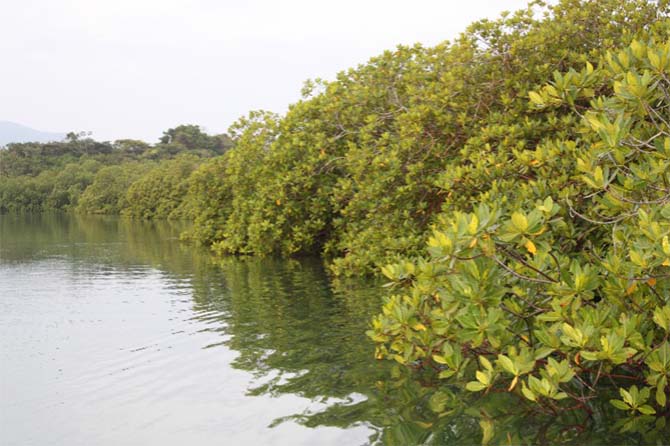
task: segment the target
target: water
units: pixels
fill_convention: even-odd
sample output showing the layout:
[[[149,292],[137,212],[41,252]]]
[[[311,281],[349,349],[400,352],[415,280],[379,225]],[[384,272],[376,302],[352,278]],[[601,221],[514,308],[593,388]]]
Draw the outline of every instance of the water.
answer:
[[[361,335],[379,297],[368,290],[334,293],[318,260],[295,262],[240,260],[214,264],[208,255],[180,244],[176,239],[181,228],[115,219],[55,216],[0,217],[0,443],[4,445],[233,444],[361,444],[377,431],[365,423],[339,427],[309,428],[295,420],[276,421],[282,417],[354,405],[366,399],[354,375],[381,368],[371,359],[371,344]]]
[[[4,445],[143,445],[322,444],[479,444],[482,438],[480,421],[496,419],[496,443],[623,443],[640,440],[637,436],[619,436],[610,433],[612,408],[605,404],[597,423],[586,424],[576,415],[557,424],[555,417],[530,419],[524,405],[506,395],[496,396],[483,408],[468,393],[437,386],[435,380],[373,357],[374,346],[364,335],[371,316],[380,310],[381,288],[375,282],[331,283],[318,259],[294,261],[243,259],[215,260],[206,252],[178,243],[179,226],[111,218],[56,215],[20,216],[0,216],[0,443]],[[461,409],[447,411],[444,405],[458,400]]]

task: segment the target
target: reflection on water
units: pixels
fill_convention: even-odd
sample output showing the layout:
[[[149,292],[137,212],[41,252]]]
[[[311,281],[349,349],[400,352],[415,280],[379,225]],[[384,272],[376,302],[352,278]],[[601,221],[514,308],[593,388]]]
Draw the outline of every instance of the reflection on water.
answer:
[[[0,216],[0,445],[254,444],[478,444],[481,440],[481,420],[497,420],[496,441],[519,443],[563,442],[622,443],[637,437],[619,437],[609,432],[607,420],[612,409],[605,405],[585,435],[584,420],[573,414],[558,422],[551,417],[529,421],[518,401],[503,396],[484,407],[455,390],[437,388],[429,374],[409,374],[402,368],[373,360],[373,347],[364,334],[371,316],[380,308],[380,289],[376,283],[330,283],[319,260],[286,261],[249,259],[213,260],[208,254],[177,242],[180,225],[149,223],[113,218],[48,215],[40,216]]]
[[[236,444],[249,443],[306,444],[365,443],[379,428],[359,418],[314,429],[304,425],[302,418],[334,408],[346,409],[366,401],[370,380],[383,375],[384,367],[371,360],[371,346],[362,334],[379,297],[363,290],[333,293],[319,261],[288,262],[244,260],[215,264],[207,254],[178,243],[179,226],[108,218],[49,215],[20,217],[0,215],[0,444]]]

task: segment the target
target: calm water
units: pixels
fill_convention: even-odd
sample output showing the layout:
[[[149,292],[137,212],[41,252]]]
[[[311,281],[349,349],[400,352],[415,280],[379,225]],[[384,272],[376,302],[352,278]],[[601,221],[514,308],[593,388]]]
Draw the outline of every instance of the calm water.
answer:
[[[0,217],[0,445],[19,445],[218,444],[360,444],[377,439],[383,427],[357,415],[369,406],[374,383],[388,372],[383,364],[372,360],[372,346],[363,334],[371,314],[378,308],[379,294],[376,284],[333,290],[319,261],[232,260],[215,265],[207,254],[182,245],[176,239],[181,228],[115,219],[59,216]]]
[[[380,288],[374,283],[330,283],[319,261],[282,261],[245,259],[214,261],[208,254],[178,243],[179,227],[118,219],[46,215],[28,217],[0,216],[0,445],[119,445],[348,444],[480,444],[482,416],[499,419],[504,429],[496,431],[500,438],[538,442],[551,438],[581,443],[617,439],[606,434],[609,422],[601,420],[586,437],[563,425],[555,428],[539,419],[535,425],[524,416],[508,417],[519,405],[517,400],[499,400],[493,408],[461,410],[440,418],[448,399],[463,399],[463,394],[436,392],[433,382],[373,358],[373,346],[364,334],[371,316],[380,308]]]

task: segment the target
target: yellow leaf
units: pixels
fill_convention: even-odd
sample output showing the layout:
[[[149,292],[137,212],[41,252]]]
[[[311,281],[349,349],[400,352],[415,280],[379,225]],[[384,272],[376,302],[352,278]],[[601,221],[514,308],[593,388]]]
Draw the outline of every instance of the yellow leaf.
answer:
[[[631,249],[629,253],[630,258],[633,263],[644,268],[645,267],[647,266],[647,263],[640,253]]]
[[[472,247],[476,246],[477,242],[477,238],[472,238],[474,239],[470,242],[469,247],[470,248],[474,248]]]
[[[602,168],[599,166],[597,166],[594,171],[593,177],[594,176],[595,183],[598,187],[602,187],[604,184],[604,176]]]
[[[670,255],[670,243],[668,239],[668,236],[664,236],[662,240],[662,247],[663,251],[666,255]]]
[[[529,93],[529,98],[531,102],[539,106],[540,106],[544,105],[544,101],[541,95],[536,92],[532,91],[530,92]]]
[[[632,50],[635,57],[639,59],[643,58],[647,52],[646,49],[647,51],[646,45],[645,45],[640,42],[636,40],[633,40],[630,46]]]
[[[529,252],[534,255],[536,254],[537,250],[537,249],[534,243],[530,240],[528,240],[524,245]]]
[[[468,232],[473,235],[476,234],[479,223],[479,221],[476,215],[473,215],[471,220],[469,224],[468,225]]]
[[[586,119],[592,128],[592,129],[597,131],[604,127],[603,126],[603,125],[595,114],[591,113],[590,113],[586,115]]]
[[[416,323],[412,328],[415,330],[419,331],[423,331],[427,330],[426,326],[425,325],[421,323]]]
[[[587,74],[591,74],[594,70],[594,69],[593,65],[589,62],[587,60],[586,64],[586,68]]]
[[[660,71],[662,68],[661,59],[656,52],[649,48],[648,51],[648,57],[649,61],[653,68]]]
[[[479,424],[482,430],[483,436],[481,444],[484,446],[489,444],[493,438],[495,433],[494,428],[493,422],[489,420],[480,420]]]
[[[525,215],[519,212],[514,212],[511,218],[512,222],[512,223],[519,232],[525,232],[528,227],[528,223],[527,219]]]
[[[534,160],[531,160],[529,164],[532,166],[536,166],[540,164],[540,161],[536,159],[532,159]]]
[[[667,259],[662,263],[662,266],[670,266],[670,259],[665,258]]]
[[[281,205],[281,200],[279,199],[276,200],[276,205],[279,206]]]
[[[543,234],[545,231],[546,233],[547,228],[548,227],[544,226],[537,231],[533,233],[531,233],[531,235],[536,236]]]
[[[518,376],[515,376],[510,385],[508,389],[508,391],[512,391],[516,385],[518,381]]]
[[[633,293],[635,291],[637,287],[637,283],[635,282],[633,282],[626,290],[626,294],[629,295]]]

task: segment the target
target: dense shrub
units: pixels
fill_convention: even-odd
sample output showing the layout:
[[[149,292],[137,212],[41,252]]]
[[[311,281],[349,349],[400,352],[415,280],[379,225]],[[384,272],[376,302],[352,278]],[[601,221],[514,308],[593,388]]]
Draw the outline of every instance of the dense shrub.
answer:
[[[531,108],[552,117],[569,109],[577,122],[573,138],[543,138],[533,150],[512,152],[516,169],[527,163],[524,181],[499,175],[489,193],[476,195],[472,211],[451,209],[443,215],[428,242],[427,259],[385,266],[383,274],[408,290],[389,298],[369,333],[378,344],[377,354],[414,367],[434,367],[441,378],[475,392],[510,392],[550,413],[579,408],[592,413],[594,398],[611,398],[611,404],[629,416],[618,424],[624,430],[646,431],[663,427],[668,411],[668,379],[670,375],[670,242],[670,43],[667,39],[670,22],[655,22],[647,38],[588,63],[581,71],[555,72],[552,82],[529,94]],[[489,176],[487,164],[470,168],[470,181],[481,181]]]
[[[125,203],[122,209],[122,214],[146,219],[157,218],[186,218],[187,212],[185,197],[188,190],[188,178],[200,162],[199,158],[193,155],[181,155],[175,159],[164,161],[141,176],[128,187],[124,197]]]
[[[488,195],[518,194],[522,186],[501,190],[500,178],[522,184],[533,177],[532,154],[538,141],[546,137],[565,138],[576,137],[578,117],[567,107],[547,111],[527,106],[528,93],[558,70],[581,69],[587,60],[596,60],[604,51],[624,44],[668,12],[663,4],[637,0],[563,1],[554,7],[535,2],[526,9],[499,19],[475,23],[453,43],[446,42],[433,48],[401,47],[370,60],[367,64],[339,74],[334,82],[307,82],[303,100],[292,106],[282,118],[242,120],[232,132],[238,142],[223,162],[207,167],[229,190],[214,207],[228,209],[214,228],[208,218],[202,231],[219,252],[287,255],[320,252],[334,259],[331,267],[336,274],[368,273],[387,261],[418,253],[442,211],[467,209]],[[472,176],[484,167],[485,176]]]
[[[181,157],[209,158],[223,154],[231,147],[233,141],[226,135],[207,135],[197,125],[181,125],[166,131],[158,144],[152,145],[137,140],[123,139],[113,143],[96,141],[84,134],[70,133],[64,142],[10,144],[6,149],[0,150],[0,213],[16,212],[67,211],[76,209],[80,212],[93,213],[118,214],[128,203],[125,196],[128,188],[140,175],[147,172],[158,163]],[[180,201],[180,209],[186,209],[185,205],[181,206],[187,186],[179,181],[175,183],[166,178],[161,187],[173,187],[177,189],[161,193]],[[164,217],[173,212],[173,208],[139,212],[137,205],[129,212],[133,215],[141,215],[146,218]],[[181,179],[191,173],[192,169],[170,171],[168,167],[162,172],[167,175],[175,174]],[[156,199],[155,195],[144,197],[134,193],[133,199],[145,202]],[[147,178],[146,182],[158,181],[156,172],[153,179]],[[78,203],[81,196],[84,203]]]
[[[95,175],[92,182],[84,191],[79,199],[77,211],[82,213],[101,214],[119,214],[121,210],[127,206],[126,195],[129,187],[135,181],[144,173],[150,169],[150,165],[145,163],[130,162],[122,165],[114,166],[107,166],[100,169]]]

